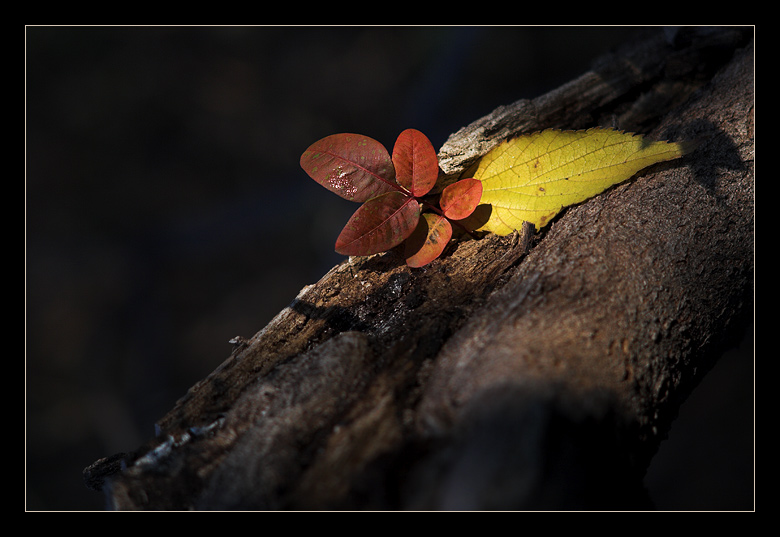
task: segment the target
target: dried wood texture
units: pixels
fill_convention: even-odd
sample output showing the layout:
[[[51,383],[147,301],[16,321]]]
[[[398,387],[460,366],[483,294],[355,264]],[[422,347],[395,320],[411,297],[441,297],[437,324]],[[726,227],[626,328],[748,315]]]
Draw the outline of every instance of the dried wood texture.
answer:
[[[605,58],[590,72],[548,95],[502,108],[453,135],[440,152],[442,171],[454,178],[499,141],[522,132],[549,127],[579,128],[611,124],[658,139],[700,139],[698,151],[680,161],[661,165],[565,213],[543,232],[461,241],[428,267],[410,270],[395,253],[346,260],[300,292],[293,302],[251,339],[239,341],[229,359],[190,390],[158,424],[160,435],[133,452],[98,461],[84,471],[88,484],[104,490],[111,509],[607,509],[647,507],[640,478],[681,403],[752,306],[754,180],[752,29],[683,30],[673,38],[659,33]]]

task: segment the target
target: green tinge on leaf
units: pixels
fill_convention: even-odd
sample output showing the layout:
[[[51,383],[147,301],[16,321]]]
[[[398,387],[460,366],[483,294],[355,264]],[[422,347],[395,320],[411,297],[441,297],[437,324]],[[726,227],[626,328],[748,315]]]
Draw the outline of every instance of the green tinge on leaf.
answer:
[[[354,256],[364,256],[386,251],[400,244],[411,235],[418,223],[420,212],[419,203],[414,199],[398,191],[393,191],[370,199],[360,206],[347,223],[336,241],[335,249],[339,254]]]
[[[583,131],[569,131],[549,130],[522,136],[502,143],[483,157],[474,176],[482,182],[483,191],[480,203],[490,206],[489,219],[479,229],[505,235],[521,228],[523,221],[530,221],[540,230],[565,207],[577,204],[600,193],[610,187],[628,179],[644,168],[656,163],[678,158],[689,152],[690,145],[677,143],[648,141],[641,136],[609,129],[596,128]]]

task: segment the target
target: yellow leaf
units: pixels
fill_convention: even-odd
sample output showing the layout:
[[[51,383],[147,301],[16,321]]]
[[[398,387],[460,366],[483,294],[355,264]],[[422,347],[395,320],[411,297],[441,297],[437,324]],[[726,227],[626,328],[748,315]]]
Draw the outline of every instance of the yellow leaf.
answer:
[[[610,187],[628,179],[644,168],[656,163],[682,157],[692,146],[686,143],[652,142],[640,136],[611,129],[595,128],[584,131],[548,130],[518,137],[502,143],[483,157],[474,176],[483,183],[483,192],[480,203],[490,205],[489,217],[479,230],[505,235],[522,226],[523,221],[530,221],[540,230],[565,207],[577,204],[600,193]]]

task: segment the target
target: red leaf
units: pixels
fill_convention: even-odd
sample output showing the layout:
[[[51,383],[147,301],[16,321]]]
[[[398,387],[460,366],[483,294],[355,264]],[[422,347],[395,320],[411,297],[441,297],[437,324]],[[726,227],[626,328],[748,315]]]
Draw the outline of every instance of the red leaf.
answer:
[[[435,184],[438,177],[438,158],[436,152],[428,138],[422,133],[414,129],[406,129],[399,135],[394,146],[392,158],[396,173],[396,181],[417,197],[427,194]]]
[[[440,207],[445,216],[453,220],[460,220],[469,216],[475,209],[479,203],[482,195],[482,182],[476,179],[471,178],[467,179],[463,179],[444,188],[440,201]]]
[[[416,200],[398,191],[383,194],[364,203],[352,216],[342,231],[336,242],[335,251],[344,255],[363,256],[381,252],[391,249],[405,240],[414,230],[419,220],[420,206]]]
[[[335,134],[324,138],[311,145],[302,155],[300,161],[301,167],[308,173],[310,177],[329,190],[348,200],[359,202],[363,202],[384,193],[399,189],[394,182],[395,173],[392,161],[385,147],[375,140],[362,135],[352,134]]]
[[[405,256],[407,265],[414,268],[422,267],[440,256],[452,236],[452,228],[450,223],[445,217],[431,213],[424,213],[412,235],[407,240],[405,246]]]

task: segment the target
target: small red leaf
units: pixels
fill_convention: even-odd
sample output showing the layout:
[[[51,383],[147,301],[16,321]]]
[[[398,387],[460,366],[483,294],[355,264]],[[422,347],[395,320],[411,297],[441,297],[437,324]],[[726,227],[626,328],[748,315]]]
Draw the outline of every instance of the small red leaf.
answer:
[[[414,268],[422,267],[440,256],[452,236],[452,228],[450,223],[445,217],[431,213],[424,213],[413,233],[405,243],[405,256],[407,265]]]
[[[363,202],[384,193],[397,190],[394,180],[395,173],[390,155],[382,144],[365,136],[354,134],[335,134],[324,138],[311,145],[302,155],[300,161],[301,167],[308,173],[310,177],[329,190],[350,201]]]
[[[369,255],[389,250],[404,241],[414,230],[419,220],[420,206],[416,200],[400,192],[396,191],[383,194],[367,201],[354,213],[340,234],[335,245],[336,252],[344,255],[359,256]]]
[[[394,145],[392,159],[395,169],[397,182],[417,197],[425,195],[432,189],[438,177],[438,158],[436,152],[428,138],[422,133],[414,129],[406,129],[399,135]]]
[[[453,220],[460,220],[469,216],[475,209],[479,203],[482,195],[482,182],[476,179],[471,178],[467,179],[463,179],[444,188],[440,201],[440,207],[445,216]]]

